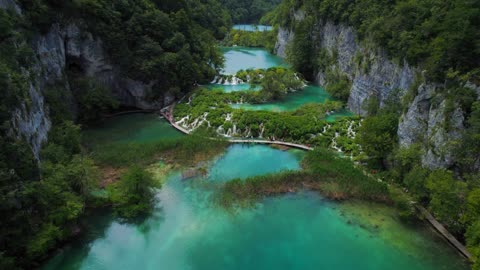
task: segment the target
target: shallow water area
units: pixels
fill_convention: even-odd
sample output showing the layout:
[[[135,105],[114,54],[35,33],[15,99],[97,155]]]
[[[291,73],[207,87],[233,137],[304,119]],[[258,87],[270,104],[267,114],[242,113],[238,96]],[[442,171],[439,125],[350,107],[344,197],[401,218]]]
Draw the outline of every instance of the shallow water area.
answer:
[[[205,87],[210,90],[215,89],[222,89],[222,91],[227,92],[248,91],[257,91],[261,90],[261,87],[259,86],[253,86],[253,87],[249,84],[245,83],[241,83],[241,84],[232,85],[216,84],[209,84]]]
[[[83,132],[83,137],[86,144],[96,144],[120,142],[126,142],[124,143],[135,142],[140,143],[156,141],[163,139],[173,139],[178,138],[184,135],[172,127],[167,121],[156,114],[149,114],[138,113],[134,114],[130,114],[117,116],[112,118],[106,119],[87,129]]]
[[[302,106],[309,103],[324,103],[329,100],[333,100],[333,98],[321,87],[313,85],[309,85],[301,90],[291,93],[287,94],[284,100],[277,102],[273,103],[259,104],[232,104],[231,107],[239,109],[258,111],[262,110],[266,111],[281,112],[293,111],[298,109]],[[331,114],[326,117],[326,121],[333,122],[344,117],[353,116],[353,113],[345,109]]]
[[[441,269],[449,270],[466,269],[466,264],[449,246],[433,233],[427,233],[424,226],[412,228],[400,224],[393,209],[381,206],[354,202],[341,204],[329,201],[312,192],[302,192],[269,198],[259,201],[254,208],[243,208],[233,212],[224,209],[215,204],[215,189],[224,182],[236,178],[241,178],[286,170],[300,170],[299,163],[304,153],[296,150],[283,151],[266,146],[233,145],[227,149],[226,153],[212,161],[206,177],[187,180],[181,180],[180,172],[172,172],[162,189],[158,191],[158,204],[153,216],[138,224],[125,224],[105,214],[90,222],[96,228],[83,239],[78,241],[47,263],[43,269],[200,269],[339,269],[363,269],[367,270],[396,269],[426,270]]]
[[[261,32],[268,31],[272,31],[273,29],[273,27],[272,26],[262,25],[242,24],[236,24],[238,25],[234,25],[233,28],[235,30],[240,30],[244,31],[255,32],[259,31]]]
[[[355,115],[350,111],[346,109],[341,109],[343,110],[337,111],[328,115],[325,119],[326,121],[330,122],[334,122],[342,118],[353,116]]]
[[[313,85],[309,85],[301,90],[291,93],[287,94],[284,100],[272,103],[260,104],[232,104],[231,106],[234,108],[239,108],[247,110],[256,110],[254,111],[262,110],[278,112],[293,111],[299,108],[303,105],[310,103],[324,103],[328,100],[333,100],[330,96],[323,88]]]
[[[221,50],[224,55],[225,59],[225,66],[222,74],[235,75],[238,71],[242,70],[251,69],[266,69],[272,67],[282,66],[287,67],[288,65],[281,58],[270,53],[265,49],[260,48],[242,47],[222,47]]]

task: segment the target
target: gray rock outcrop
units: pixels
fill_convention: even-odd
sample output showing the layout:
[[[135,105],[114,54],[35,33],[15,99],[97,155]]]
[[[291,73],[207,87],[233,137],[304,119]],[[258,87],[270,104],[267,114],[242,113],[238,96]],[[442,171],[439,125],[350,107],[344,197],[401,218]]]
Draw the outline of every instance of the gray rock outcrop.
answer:
[[[12,135],[24,139],[30,143],[34,155],[38,159],[42,145],[48,138],[48,133],[52,125],[50,120],[48,107],[45,102],[44,95],[45,89],[52,85],[61,85],[57,91],[70,91],[69,79],[65,71],[73,65],[85,76],[93,78],[109,88],[122,106],[153,110],[159,109],[173,102],[174,96],[168,93],[162,98],[152,100],[150,92],[155,82],[146,83],[133,80],[122,75],[118,67],[111,63],[103,47],[102,41],[81,27],[82,23],[77,21],[64,26],[57,24],[53,25],[46,34],[36,36],[33,40],[32,45],[36,60],[31,64],[30,71],[25,71],[25,75],[31,78],[29,85],[29,98],[22,103],[12,114]],[[0,8],[14,10],[18,15],[23,12],[14,0],[0,0]],[[72,104],[72,110],[75,111],[75,101],[65,101]]]
[[[315,33],[312,33],[318,50],[326,50],[337,57],[331,67],[347,77],[352,84],[348,101],[348,108],[356,114],[365,115],[366,111],[364,104],[371,97],[376,97],[382,107],[393,91],[398,91],[400,104],[402,98],[410,91],[417,93],[411,102],[407,104],[405,112],[401,117],[398,129],[399,144],[404,147],[417,143],[423,146],[424,153],[422,157],[423,165],[430,168],[448,168],[454,164],[455,158],[452,152],[453,146],[460,138],[464,126],[465,116],[458,105],[451,114],[446,112],[445,100],[442,87],[425,81],[420,70],[411,66],[405,61],[397,62],[390,59],[385,51],[365,42],[360,43],[355,30],[349,26],[320,21],[315,26]],[[275,49],[277,55],[285,57],[288,46],[295,34],[291,30],[280,28]],[[327,83],[325,71],[318,71],[316,75],[316,83],[325,86]],[[449,118],[450,125],[445,125],[445,118]],[[472,89],[478,89],[478,86],[472,85]],[[299,21],[298,15],[292,18]]]

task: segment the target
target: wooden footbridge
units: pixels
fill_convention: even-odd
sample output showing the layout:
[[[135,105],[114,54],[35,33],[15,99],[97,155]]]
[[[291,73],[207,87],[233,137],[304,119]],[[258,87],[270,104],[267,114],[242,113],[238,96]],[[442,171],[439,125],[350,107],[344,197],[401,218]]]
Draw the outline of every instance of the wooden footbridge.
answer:
[[[230,143],[253,144],[259,144],[276,145],[287,146],[285,147],[295,148],[312,152],[313,148],[306,145],[280,141],[265,140],[253,139],[230,139],[228,140]],[[190,131],[177,124],[174,120],[173,113],[173,105],[162,110],[161,114],[174,128],[183,133],[189,135]]]

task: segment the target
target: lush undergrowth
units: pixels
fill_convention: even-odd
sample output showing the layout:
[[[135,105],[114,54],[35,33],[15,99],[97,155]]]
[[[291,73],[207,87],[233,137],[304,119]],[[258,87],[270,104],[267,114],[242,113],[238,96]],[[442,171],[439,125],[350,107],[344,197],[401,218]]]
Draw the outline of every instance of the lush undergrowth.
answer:
[[[359,117],[346,117],[330,123],[324,119],[328,113],[342,109],[344,104],[333,100],[322,104],[307,104],[294,111],[288,112],[254,111],[234,108],[230,105],[256,100],[260,93],[251,91],[226,93],[220,90],[197,89],[187,103],[181,103],[176,106],[174,113],[176,121],[185,128],[193,130],[201,126],[206,127],[222,135],[231,137],[262,138],[280,140],[316,146],[328,147],[332,146],[354,156],[360,156],[361,152],[355,141],[355,132],[360,124]]]
[[[273,30],[274,31],[248,31],[238,30],[232,29],[226,36],[224,40],[220,43],[224,46],[237,46],[254,47],[258,47],[265,48],[271,52],[273,52],[276,43],[277,31]]]
[[[244,83],[249,83],[254,90],[257,86],[261,87],[261,91],[241,91],[236,94],[231,94],[235,97],[242,97],[244,102],[257,103],[263,103],[265,102],[284,99],[286,95],[290,92],[301,90],[305,83],[301,76],[292,70],[284,67],[273,67],[266,69],[254,69],[240,70],[234,75],[220,75],[215,78],[215,83],[230,83],[236,79],[240,80]]]
[[[222,152],[228,144],[226,141],[219,138],[215,140],[207,139],[213,134],[199,131],[192,135],[174,139],[161,139],[157,141],[142,143],[132,143],[116,142],[105,144],[93,144],[88,147],[92,157],[100,166],[110,166],[120,168],[134,164],[146,166],[159,159],[164,159],[170,162],[182,165],[194,165],[199,162],[206,160]]]
[[[273,9],[282,1],[280,0],[246,0],[242,1],[230,0],[220,0],[219,2],[226,7],[230,14],[234,23],[258,23],[262,16]]]
[[[328,198],[336,200],[356,199],[380,202],[393,202],[386,184],[364,174],[363,171],[355,167],[351,161],[337,156],[333,152],[321,148],[317,148],[306,155],[303,161],[304,170],[297,172],[286,172],[270,175],[254,177],[243,180],[237,179],[228,182],[223,185],[218,192],[217,197],[217,203],[224,207],[230,208],[236,206],[246,206],[251,205],[258,200],[267,196],[281,194],[290,192],[294,192],[300,189],[308,189],[318,191]]]

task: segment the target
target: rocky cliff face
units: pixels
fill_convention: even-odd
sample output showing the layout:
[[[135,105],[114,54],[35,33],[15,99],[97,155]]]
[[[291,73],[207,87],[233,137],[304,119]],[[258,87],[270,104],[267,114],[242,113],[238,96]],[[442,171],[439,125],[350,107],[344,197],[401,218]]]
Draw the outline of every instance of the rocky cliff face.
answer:
[[[112,90],[113,95],[117,98],[121,105],[143,109],[155,110],[173,102],[174,96],[167,94],[162,98],[154,100],[150,99],[149,95],[154,82],[147,84],[127,78],[122,76],[118,67],[112,64],[103,48],[101,39],[94,36],[80,27],[81,21],[64,26],[54,24],[45,35],[39,35],[35,38],[32,46],[35,53],[36,59],[27,75],[32,79],[29,83],[29,100],[20,105],[12,114],[13,135],[19,138],[23,138],[30,143],[34,154],[38,159],[42,144],[47,140],[47,136],[51,126],[48,110],[43,95],[45,89],[50,85],[61,85],[60,91],[70,91],[69,82],[66,73],[66,69],[73,65],[85,75],[99,81]],[[21,14],[21,10],[14,0],[0,0],[0,8],[14,10],[17,14]],[[75,110],[74,101],[66,101],[72,103],[72,110]]]
[[[19,14],[21,14],[21,9],[14,0],[0,0],[0,8],[7,10],[12,10],[16,13]]]
[[[109,87],[122,105],[144,109],[160,109],[165,105],[163,101],[171,102],[171,97],[167,97],[159,100],[149,100],[148,98],[153,82],[148,84],[130,79],[122,76],[119,69],[109,61],[108,57],[103,48],[102,42],[100,38],[95,38],[91,33],[81,30],[78,24],[73,23],[63,27],[55,24],[46,35],[38,37],[35,48],[43,73],[42,82],[51,83],[64,78],[65,69],[74,66],[82,72],[85,76],[93,78]]]
[[[455,162],[452,150],[452,145],[459,140],[464,126],[465,117],[459,106],[451,113],[447,114],[445,108],[446,102],[442,94],[442,87],[434,84],[425,82],[422,78],[421,71],[414,67],[409,66],[405,61],[399,63],[391,60],[383,50],[364,43],[359,43],[354,28],[345,25],[328,22],[318,22],[314,33],[317,49],[326,49],[333,55],[337,56],[331,68],[337,70],[342,74],[347,76],[352,84],[348,101],[348,108],[355,113],[362,115],[366,113],[364,105],[369,98],[376,97],[382,106],[394,90],[399,92],[400,97],[404,96],[409,90],[417,94],[407,107],[405,113],[402,115],[398,129],[399,143],[402,147],[418,143],[424,147],[424,154],[422,158],[423,165],[432,168],[447,168],[452,166]],[[288,44],[294,35],[293,31],[286,29],[279,29],[278,38],[275,49],[278,56],[285,57]],[[326,72],[319,71],[316,76],[316,83],[326,86]],[[450,125],[446,128],[445,121],[448,116]]]

